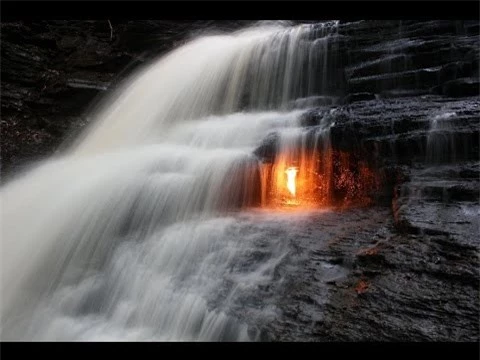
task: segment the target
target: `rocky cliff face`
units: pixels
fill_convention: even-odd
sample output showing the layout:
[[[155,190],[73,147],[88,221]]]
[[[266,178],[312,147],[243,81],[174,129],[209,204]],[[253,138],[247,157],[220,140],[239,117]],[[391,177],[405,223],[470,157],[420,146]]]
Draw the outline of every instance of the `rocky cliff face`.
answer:
[[[270,325],[276,339],[369,340],[441,341],[458,340],[478,341],[480,307],[478,299],[479,277],[479,244],[480,184],[479,141],[480,101],[479,78],[479,22],[463,22],[431,21],[427,22],[364,22],[340,24],[337,37],[331,41],[332,59],[342,70],[329,85],[338,91],[330,104],[322,103],[305,117],[305,125],[314,128],[327,116],[331,117],[330,143],[333,149],[350,153],[369,163],[382,183],[383,191],[376,193],[378,205],[385,199],[391,210],[370,210],[363,214],[345,213],[342,219],[350,224],[344,235],[333,238],[328,246],[292,240],[306,261],[303,274],[292,277],[290,291],[285,301],[286,317]],[[336,226],[324,218],[319,221],[321,228]],[[268,154],[269,146],[259,149],[260,156]],[[327,279],[323,268],[328,268],[333,275]]]
[[[328,75],[323,74],[324,93],[312,100],[318,105],[305,119],[305,125],[314,129],[327,112],[333,119],[330,137],[332,149],[355,154],[368,163],[382,181],[383,191],[378,194],[377,204],[388,205],[346,215],[342,219],[356,225],[324,246],[319,246],[316,223],[292,241],[305,263],[301,274],[292,274],[290,292],[285,295],[284,316],[268,325],[267,339],[286,340],[479,340],[478,320],[480,315],[478,292],[480,286],[479,261],[479,147],[480,93],[479,89],[480,25],[478,21],[362,21],[351,23],[339,23],[336,34],[328,43]],[[150,58],[174,47],[188,37],[191,31],[208,26],[235,27],[243,23],[227,24],[138,21],[115,23],[104,21],[47,21],[2,23],[2,98],[1,137],[2,173],[7,175],[28,163],[53,153],[67,136],[82,128],[88,121],[86,110],[95,104],[97,96],[112,88],[133,69]],[[323,266],[338,271],[339,276],[325,277],[319,270]],[[339,226],[337,217],[323,220],[325,226]],[[268,144],[257,154],[268,159],[269,148]]]

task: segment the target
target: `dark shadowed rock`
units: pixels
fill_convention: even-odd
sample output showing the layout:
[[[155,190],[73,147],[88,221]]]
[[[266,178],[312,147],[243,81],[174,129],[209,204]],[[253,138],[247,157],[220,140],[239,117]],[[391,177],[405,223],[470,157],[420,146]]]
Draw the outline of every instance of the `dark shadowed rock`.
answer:
[[[272,133],[264,139],[260,145],[254,150],[254,153],[258,158],[268,162],[273,162],[277,151],[278,142],[279,138],[277,133]]]
[[[315,126],[319,125],[323,117],[324,118],[328,113],[328,111],[323,111],[316,109],[314,110],[308,111],[302,114],[299,121],[300,126],[307,127]]]
[[[353,93],[348,95],[343,99],[343,103],[348,104],[355,102],[362,101],[376,100],[375,99],[375,94],[364,92],[362,93]]]
[[[445,83],[442,87],[442,93],[447,96],[457,97],[480,96],[480,81],[478,77],[476,78],[464,78],[452,80]]]

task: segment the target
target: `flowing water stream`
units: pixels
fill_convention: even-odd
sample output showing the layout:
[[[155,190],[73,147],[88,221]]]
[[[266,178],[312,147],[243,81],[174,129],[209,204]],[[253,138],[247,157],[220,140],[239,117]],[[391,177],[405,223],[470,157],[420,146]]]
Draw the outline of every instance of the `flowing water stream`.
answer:
[[[268,301],[252,304],[245,300],[262,286],[279,286],[283,279],[274,271],[289,253],[285,236],[275,236],[275,229],[284,234],[292,234],[299,220],[321,210],[293,213],[283,213],[267,206],[265,198],[265,174],[260,160],[252,154],[264,139],[274,132],[280,136],[279,149],[283,155],[276,167],[283,175],[293,151],[289,144],[303,140],[306,132],[300,126],[300,119],[310,102],[304,101],[304,109],[291,104],[321,93],[327,67],[328,37],[335,35],[335,23],[310,25],[263,24],[229,34],[201,36],[138,71],[104,101],[102,107],[92,115],[92,124],[63,155],[40,164],[1,187],[2,219],[1,337],[5,340],[230,340],[249,341],[259,339],[258,325],[276,315],[275,303]],[[299,179],[306,179],[309,175],[301,175],[309,161],[300,156],[294,166],[300,166]],[[318,136],[324,137],[329,125],[325,123]]]

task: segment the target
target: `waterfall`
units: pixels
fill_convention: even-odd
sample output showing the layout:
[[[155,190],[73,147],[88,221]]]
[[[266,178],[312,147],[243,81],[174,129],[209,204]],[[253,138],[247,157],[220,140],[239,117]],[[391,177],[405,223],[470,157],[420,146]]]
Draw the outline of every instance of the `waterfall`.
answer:
[[[274,133],[280,136],[280,152],[286,154],[275,171],[283,172],[294,151],[293,142],[306,141],[308,130],[301,129],[301,120],[309,101],[299,108],[297,100],[322,95],[326,80],[328,37],[336,32],[334,24],[315,25],[262,24],[230,34],[202,36],[158,59],[134,74],[117,90],[108,96],[97,111],[90,115],[91,125],[63,154],[42,163],[1,188],[2,215],[1,336],[3,340],[229,340],[250,341],[259,339],[261,324],[276,314],[274,304],[262,304],[240,309],[259,286],[273,283],[275,269],[288,253],[287,244],[280,238],[265,242],[264,233],[248,209],[266,203],[266,182],[261,162],[253,153],[263,140]],[[313,160],[297,156],[301,170],[297,177],[304,180],[313,174]],[[328,129],[327,125],[315,130],[322,138]],[[263,256],[253,256],[252,250],[260,246]]]
[[[426,146],[426,162],[430,164],[438,164],[448,162],[454,162],[456,153],[455,137],[451,134],[453,127],[450,123],[458,115],[454,112],[443,112],[443,113],[432,116],[430,120],[430,128],[428,132]]]
[[[268,25],[250,28],[228,35],[214,35],[201,37],[172,52],[138,72],[118,91],[108,99],[106,106],[92,117],[94,126],[77,140],[71,151],[76,155],[96,153],[100,151],[142,143],[154,143],[165,139],[165,130],[174,124],[211,115],[224,115],[241,111],[276,110],[287,110],[292,101],[316,94],[324,85],[317,77],[319,72],[326,70],[327,58],[319,49],[317,37],[322,36],[324,45],[336,28],[336,23],[329,25],[302,25],[291,27]]]

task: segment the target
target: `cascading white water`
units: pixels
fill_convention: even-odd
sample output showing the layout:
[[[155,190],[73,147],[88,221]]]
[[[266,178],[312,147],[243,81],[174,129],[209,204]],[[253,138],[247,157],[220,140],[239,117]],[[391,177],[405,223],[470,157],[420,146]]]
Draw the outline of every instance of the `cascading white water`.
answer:
[[[315,50],[315,37],[328,34],[331,28],[324,26],[320,35],[313,25],[288,26],[271,25],[255,27],[228,35],[207,36],[194,40],[139,71],[105,102],[102,108],[92,116],[92,126],[60,157],[47,161],[1,188],[2,226],[1,338],[7,340],[254,340],[259,334],[246,318],[236,317],[232,309],[239,306],[240,299],[260,285],[272,282],[274,269],[287,253],[286,244],[277,239],[262,245],[266,255],[261,261],[250,261],[251,249],[264,240],[262,229],[228,211],[232,207],[250,205],[255,197],[256,158],[252,154],[261,141],[273,131],[287,134],[298,126],[301,110],[291,110],[292,100],[313,95],[318,88],[315,79],[319,65]],[[271,304],[265,304],[256,309],[265,318],[275,311]],[[247,180],[231,183],[232,176]]]
[[[430,164],[437,164],[450,161],[455,161],[455,138],[449,133],[452,129],[451,120],[455,118],[457,114],[453,112],[443,112],[433,116],[430,120],[430,127],[427,138],[426,151],[426,162]]]

